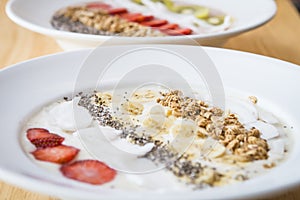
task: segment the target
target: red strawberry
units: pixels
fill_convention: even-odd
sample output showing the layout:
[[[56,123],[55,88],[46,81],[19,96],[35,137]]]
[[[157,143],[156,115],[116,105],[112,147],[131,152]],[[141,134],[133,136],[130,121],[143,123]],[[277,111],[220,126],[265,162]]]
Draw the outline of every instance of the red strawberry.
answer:
[[[79,149],[70,146],[60,145],[59,146],[51,147],[49,147],[38,149],[32,152],[33,156],[38,160],[55,163],[60,164],[64,164],[69,162],[74,159],[79,152]]]
[[[40,138],[44,138],[49,136],[49,131],[47,129],[41,128],[31,128],[26,131],[27,133],[27,137],[31,142],[34,139]]]
[[[122,14],[121,17],[131,22],[138,22],[138,23],[146,21],[152,20],[154,17],[150,15],[149,16],[145,16],[139,13],[124,13],[126,14]]]
[[[188,28],[184,28],[186,29],[182,29],[168,30],[162,30],[163,32],[169,35],[174,35],[172,36],[181,35],[190,35],[192,32],[192,30]]]
[[[158,27],[166,24],[169,22],[166,20],[154,19],[154,20],[142,22],[141,25],[153,27]]]
[[[31,143],[35,145],[36,148],[40,148],[53,147],[61,145],[64,140],[64,138],[60,136],[53,134],[53,136],[51,136],[44,138],[37,138],[32,140]],[[51,132],[50,135],[52,135]]]
[[[142,16],[142,14],[138,13],[122,13],[124,14],[120,14],[120,18],[121,17],[125,19],[130,19],[131,17]]]
[[[86,5],[87,8],[92,9],[101,9],[106,10],[111,9],[111,6],[107,4],[98,2],[94,2],[96,3],[90,3]]]
[[[113,180],[116,174],[116,171],[108,166],[102,162],[95,160],[83,160],[79,161],[76,161],[72,163],[64,165],[60,168],[60,170],[63,174],[65,176],[71,179],[77,180],[83,182],[95,185],[100,185],[109,182]]]
[[[177,29],[179,27],[178,24],[165,24],[165,25],[158,27],[156,28],[160,30],[164,30]]]
[[[114,15],[114,14],[118,14],[127,13],[128,12],[126,8],[111,8],[113,9],[109,9],[107,10],[109,14]]]
[[[37,148],[41,148],[57,146],[61,144],[64,140],[64,138],[56,134],[52,133],[50,133],[47,129],[39,128],[32,128],[27,130],[27,137],[31,143],[35,145]]]

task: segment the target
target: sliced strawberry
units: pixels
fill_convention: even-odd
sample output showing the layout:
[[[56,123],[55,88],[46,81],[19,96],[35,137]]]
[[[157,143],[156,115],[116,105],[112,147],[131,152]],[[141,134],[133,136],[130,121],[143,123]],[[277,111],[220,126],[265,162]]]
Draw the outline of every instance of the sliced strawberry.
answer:
[[[153,19],[155,18],[151,15],[147,16],[145,16],[139,13],[127,13],[122,15],[121,16],[121,17],[131,22],[138,22],[138,23],[152,20]]]
[[[103,3],[97,2],[93,2],[95,3],[90,3],[86,5],[87,8],[92,9],[99,9],[108,10],[112,8],[110,5]]]
[[[79,152],[79,149],[70,146],[62,145],[58,145],[60,146],[42,148],[34,151],[32,153],[35,158],[36,159],[42,161],[50,162],[59,164],[63,164],[67,163],[71,161],[76,157]]]
[[[63,174],[65,176],[71,179],[77,180],[83,182],[95,185],[100,185],[109,182],[113,180],[116,174],[116,171],[108,166],[104,163],[96,160],[83,160],[79,161],[76,161],[72,163],[64,165],[60,168],[60,170]]]
[[[176,29],[180,26],[177,24],[167,24],[157,27],[157,29],[162,30],[171,30]]]
[[[169,35],[175,36],[178,35],[190,35],[192,32],[192,30],[188,28],[186,28],[184,29],[167,30],[162,30],[163,32]]]
[[[51,134],[54,136],[51,136],[43,138],[37,138],[32,140],[31,143],[35,145],[36,148],[40,148],[53,147],[61,145],[64,140],[64,138],[55,134]]]
[[[136,18],[131,20],[131,21],[139,23],[149,21],[154,19],[154,16],[150,15],[148,16],[140,15],[142,16],[136,17]]]
[[[27,133],[27,135],[26,135],[29,140],[32,141],[34,139],[40,138],[44,138],[49,137],[49,131],[47,129],[41,128],[31,128],[26,131]]]
[[[167,24],[168,22],[167,20],[153,19],[154,20],[142,22],[141,25],[153,27],[157,27]]]
[[[113,8],[106,10],[109,12],[107,13],[113,15],[118,14],[127,13],[128,12],[126,8]]]
[[[121,16],[119,17],[125,18],[123,19],[128,19],[133,18],[137,16],[142,16],[142,14],[138,13],[123,13],[119,15]]]
[[[52,147],[60,145],[64,140],[64,138],[56,134],[52,133],[50,133],[47,129],[39,128],[32,128],[27,130],[27,137],[32,144],[34,145],[38,148]]]

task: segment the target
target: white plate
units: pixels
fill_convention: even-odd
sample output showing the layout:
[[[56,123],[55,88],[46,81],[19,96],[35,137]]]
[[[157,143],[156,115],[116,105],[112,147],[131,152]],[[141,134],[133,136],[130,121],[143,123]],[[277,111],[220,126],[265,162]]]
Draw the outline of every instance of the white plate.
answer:
[[[300,83],[300,70],[299,66],[278,60],[257,55],[235,51],[213,48],[204,48],[207,53],[215,64],[225,87],[232,88],[258,97],[260,105],[282,119],[292,134],[293,144],[290,155],[286,161],[266,174],[242,183],[217,188],[201,190],[187,193],[179,192],[174,193],[167,192],[163,193],[145,192],[133,192],[115,189],[111,190],[96,189],[91,186],[82,187],[55,174],[50,173],[34,164],[26,155],[22,149],[19,142],[20,130],[26,119],[33,112],[48,102],[73,92],[82,63],[92,50],[85,50],[55,54],[20,63],[0,71],[0,91],[1,95],[0,114],[1,127],[0,154],[0,178],[4,181],[29,190],[69,199],[128,199],[133,197],[147,199],[161,198],[168,199],[231,199],[252,198],[278,194],[300,183],[300,163],[299,159],[300,153],[300,109],[299,105],[300,97],[298,90]],[[191,55],[198,53],[200,47],[190,46],[178,46],[174,45],[152,46],[148,48],[159,48],[183,51]],[[118,52],[120,48],[130,50],[139,48],[143,46],[113,46],[111,47],[101,47],[99,51],[103,57],[110,57],[112,52]],[[175,68],[183,67],[172,60],[168,62]],[[164,56],[157,56],[157,60],[164,60]],[[97,71],[97,63],[90,63],[95,64],[93,69]],[[140,59],[144,59],[146,55],[141,54]]]
[[[196,0],[197,3],[221,10],[230,15],[234,18],[234,22],[231,28],[227,31],[205,35],[195,35],[184,37],[186,36],[150,38],[122,38],[105,36],[81,34],[55,30],[50,24],[50,20],[54,12],[61,8],[81,2],[89,2],[92,0],[54,0],[50,1],[44,0],[29,0],[25,1],[21,0],[10,0],[6,7],[6,11],[9,17],[16,23],[30,30],[55,38],[60,46],[64,49],[67,50],[90,47],[94,47],[106,41],[110,40],[110,44],[126,44],[157,43],[180,44],[194,44],[198,42],[202,45],[215,46],[219,46],[229,38],[238,34],[255,28],[265,23],[273,17],[276,12],[276,3],[272,0],[245,0],[241,1],[231,0]]]

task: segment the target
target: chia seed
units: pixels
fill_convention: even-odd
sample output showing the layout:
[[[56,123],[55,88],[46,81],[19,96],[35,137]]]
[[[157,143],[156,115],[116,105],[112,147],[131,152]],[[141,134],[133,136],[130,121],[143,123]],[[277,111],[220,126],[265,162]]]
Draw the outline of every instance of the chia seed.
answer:
[[[146,158],[158,165],[161,164],[165,165],[167,170],[171,171],[174,175],[181,179],[184,179],[187,183],[192,184],[196,187],[199,188],[207,187],[210,184],[202,183],[196,183],[195,180],[200,177],[201,173],[204,168],[200,162],[192,162],[187,155],[184,154],[182,155],[169,148],[169,146],[161,141],[153,139],[151,136],[146,136],[144,133],[140,134],[137,133],[137,129],[141,126],[129,123],[125,123],[113,116],[110,108],[106,106],[101,102],[101,98],[98,98],[96,94],[92,94],[82,95],[81,93],[81,97],[78,105],[83,107],[87,109],[93,118],[94,120],[98,121],[100,126],[108,126],[113,128],[117,130],[121,130],[120,138],[126,139],[127,141],[140,146],[143,146],[149,143],[153,143],[155,146],[148,152],[139,158]],[[93,98],[94,100],[95,103],[93,103]]]
[[[78,21],[73,21],[69,18],[64,16],[65,15],[54,15],[51,20],[51,24],[55,29],[63,31],[79,33],[86,34],[100,35],[109,36],[116,36],[119,34],[114,34],[107,31],[98,30],[98,29],[88,26]]]

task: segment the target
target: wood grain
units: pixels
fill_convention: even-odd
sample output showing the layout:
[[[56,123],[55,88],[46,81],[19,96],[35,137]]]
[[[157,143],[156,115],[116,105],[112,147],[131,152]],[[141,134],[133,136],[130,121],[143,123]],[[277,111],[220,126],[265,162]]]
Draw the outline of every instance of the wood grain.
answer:
[[[242,34],[231,39],[223,46],[226,48],[240,50],[273,57],[288,61],[300,65],[300,18],[298,13],[289,0],[277,0],[278,7],[278,11],[274,19],[267,24],[255,30]],[[7,0],[0,0],[0,68],[6,67],[15,63],[36,57],[62,51],[53,39],[27,30],[18,26],[9,20],[5,13],[4,8]],[[25,200],[57,200],[57,199],[23,190],[0,181],[0,200],[16,200],[20,199]],[[269,200],[291,200],[300,199],[300,187],[295,189],[280,196],[273,197]]]
[[[261,27],[256,29],[240,35],[229,40],[224,46],[224,48],[234,49],[238,50],[245,51],[268,56],[277,58],[294,63],[300,65],[300,18],[299,14],[296,9],[289,0],[277,0],[278,10],[276,16],[268,23]]]

